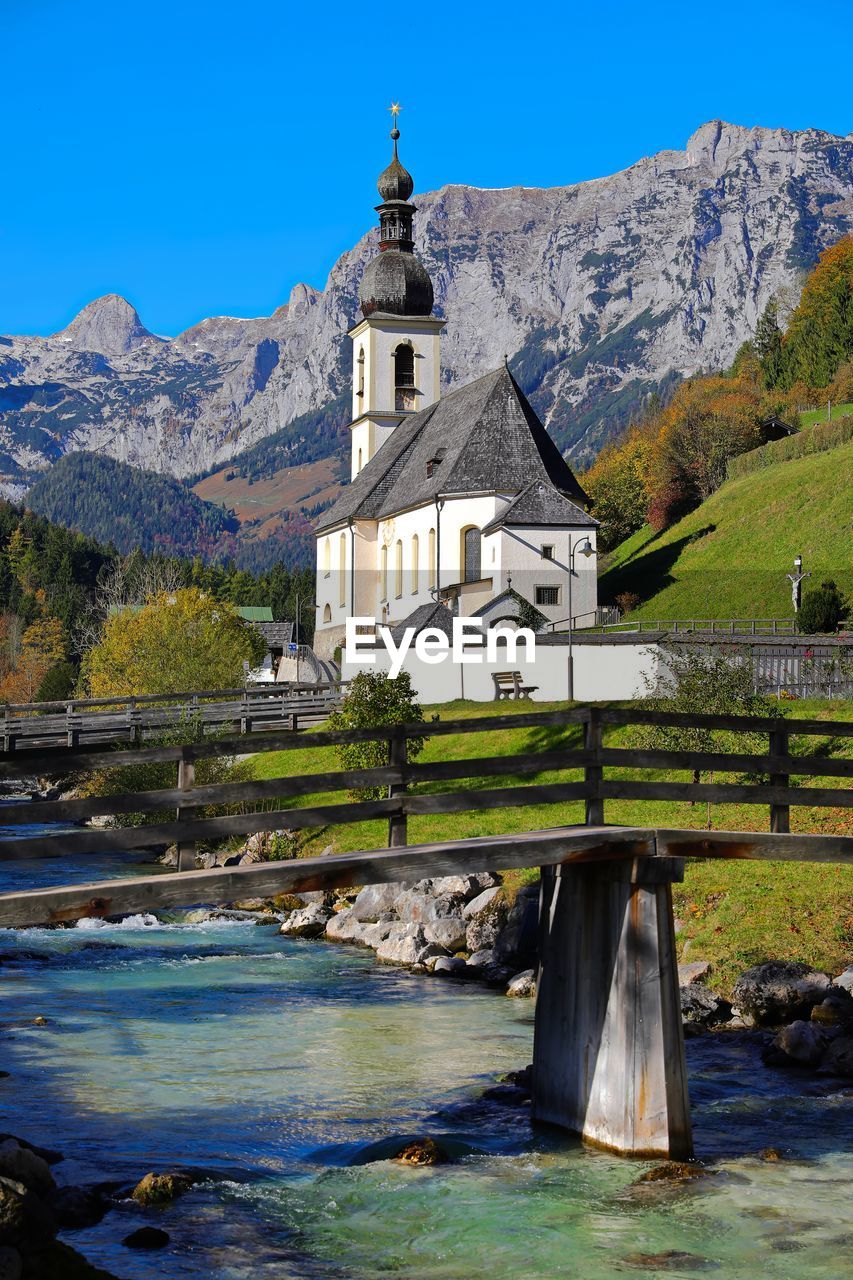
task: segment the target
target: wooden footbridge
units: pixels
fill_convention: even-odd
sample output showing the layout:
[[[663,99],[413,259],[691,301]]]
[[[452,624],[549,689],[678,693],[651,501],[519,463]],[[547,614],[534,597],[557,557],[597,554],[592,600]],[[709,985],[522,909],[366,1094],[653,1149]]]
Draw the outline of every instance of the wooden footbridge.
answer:
[[[341,681],[313,684],[290,682],[285,685],[187,693],[11,704],[0,706],[0,739],[4,753],[58,745],[75,746],[124,742],[137,743],[181,729],[191,722],[202,733],[213,734],[231,731],[242,734],[264,732],[276,727],[305,728],[326,718],[341,697]]]
[[[179,871],[0,895],[0,926],[57,925],[85,916],[111,918],[134,912],[226,902],[252,897],[537,865],[542,868],[538,987],[534,1041],[533,1115],[618,1152],[686,1158],[693,1154],[670,890],[688,857],[853,863],[853,837],[789,833],[791,806],[849,808],[853,803],[853,758],[836,750],[853,731],[852,723],[669,714],[629,708],[590,707],[299,736],[290,729],[272,729],[252,737],[253,752],[317,748],[348,742],[388,742],[388,763],[376,768],[313,773],[210,786],[194,784],[195,765],[204,758],[245,753],[245,736],[174,746],[50,747],[0,753],[5,776],[53,776],[146,762],[175,765],[176,785],[172,788],[94,798],[10,803],[1,809],[4,827],[36,823],[80,823],[96,815],[175,811],[175,817],[149,825],[37,835],[18,833],[0,842],[0,860],[139,849],[177,842]],[[379,818],[389,822],[386,847],[343,855],[204,870],[194,870],[196,842],[214,843],[278,826],[301,830]],[[584,822],[515,834],[407,844],[408,818],[541,804],[561,806],[577,800],[585,804]],[[769,808],[769,831],[762,833],[606,825],[605,804],[610,800],[712,802]],[[420,762],[408,759],[408,742],[426,731],[429,737],[527,729],[535,747],[520,754]],[[646,750],[607,745],[610,730],[636,724],[749,734],[744,751]],[[387,792],[378,800],[311,803],[310,796],[369,787]],[[667,775],[712,771],[713,782],[661,779]],[[768,751],[748,750],[758,734],[768,734]],[[820,755],[813,748],[814,738],[830,740]]]

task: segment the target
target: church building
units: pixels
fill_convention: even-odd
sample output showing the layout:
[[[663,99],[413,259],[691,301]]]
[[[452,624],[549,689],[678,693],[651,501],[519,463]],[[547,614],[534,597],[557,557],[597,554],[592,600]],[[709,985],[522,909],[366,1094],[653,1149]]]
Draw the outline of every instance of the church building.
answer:
[[[353,362],[350,482],[317,524],[316,621],[314,648],[320,658],[331,658],[343,641],[347,616],[369,617],[383,624],[435,625],[436,615],[482,616],[486,626],[517,620],[554,631],[593,622],[596,607],[596,521],[586,512],[587,497],[506,365],[441,395],[440,336],[446,322],[433,314],[433,287],[428,272],[413,251],[413,181],[396,154],[399,130],[393,127],[393,158],[379,179],[380,250],[364,271],[359,297],[362,316],[351,331]]]

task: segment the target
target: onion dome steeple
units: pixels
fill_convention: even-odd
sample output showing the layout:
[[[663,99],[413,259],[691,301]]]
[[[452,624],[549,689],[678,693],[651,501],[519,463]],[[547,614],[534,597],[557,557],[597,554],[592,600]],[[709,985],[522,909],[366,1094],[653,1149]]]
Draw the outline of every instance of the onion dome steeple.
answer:
[[[400,134],[397,124],[399,104],[394,103],[390,109],[395,123],[390,135],[394,147],[392,160],[380,176],[377,185],[382,202],[377,208],[380,218],[380,254],[368,264],[363,277],[359,295],[362,312],[365,317],[378,313],[397,315],[430,316],[433,304],[433,288],[428,274],[422,263],[415,257],[412,224],[416,208],[409,200],[414,188],[413,179],[399,160],[397,146]]]

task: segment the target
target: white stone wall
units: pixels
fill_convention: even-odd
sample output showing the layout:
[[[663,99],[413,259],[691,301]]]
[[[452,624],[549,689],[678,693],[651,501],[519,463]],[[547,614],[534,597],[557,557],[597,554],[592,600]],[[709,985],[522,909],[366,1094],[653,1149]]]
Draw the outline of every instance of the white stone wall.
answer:
[[[494,699],[493,673],[510,669],[521,671],[524,684],[538,686],[532,701],[562,701],[568,699],[568,644],[540,645],[535,648],[535,660],[527,663],[521,646],[514,660],[508,660],[505,650],[499,650],[497,662],[460,665],[449,660],[433,665],[422,662],[411,648],[402,667],[410,676],[419,700],[425,704],[443,703],[458,698],[488,702]],[[647,678],[655,680],[661,657],[658,645],[638,644],[577,644],[572,647],[574,667],[574,696],[576,701],[630,700],[648,696]],[[345,662],[342,673],[344,679],[350,679],[361,670],[388,671],[390,657],[380,646],[376,652],[376,663],[371,668]]]

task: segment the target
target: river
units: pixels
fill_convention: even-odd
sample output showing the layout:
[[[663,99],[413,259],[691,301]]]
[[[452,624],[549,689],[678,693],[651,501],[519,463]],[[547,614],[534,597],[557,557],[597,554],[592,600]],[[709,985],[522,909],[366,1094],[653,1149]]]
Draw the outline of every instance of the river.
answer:
[[[166,923],[135,916],[117,925],[88,922],[61,930],[0,931],[3,1042],[0,1117],[2,1128],[67,1154],[55,1172],[62,1181],[125,1181],[177,1164],[203,1169],[210,1175],[172,1207],[144,1212],[127,1202],[90,1230],[67,1233],[68,1242],[124,1280],[286,1280],[290,1277],[529,1280],[560,1276],[607,1280],[619,1275],[686,1276],[709,1270],[724,1278],[836,1279],[849,1274],[853,1228],[853,1089],[762,1066],[754,1039],[732,1033],[687,1041],[697,1155],[715,1161],[715,1175],[681,1187],[630,1186],[648,1166],[586,1149],[570,1137],[533,1130],[524,1110],[479,1100],[498,1075],[531,1061],[533,1002],[377,965],[371,953],[322,943],[288,940],[252,922]],[[140,871],[123,856],[0,864],[2,889]],[[460,1161],[423,1170],[367,1159],[384,1138],[428,1133],[453,1140]],[[155,1254],[130,1251],[119,1242],[144,1221],[164,1227],[172,1240]],[[768,1162],[756,1153],[771,1145],[786,1158]]]

